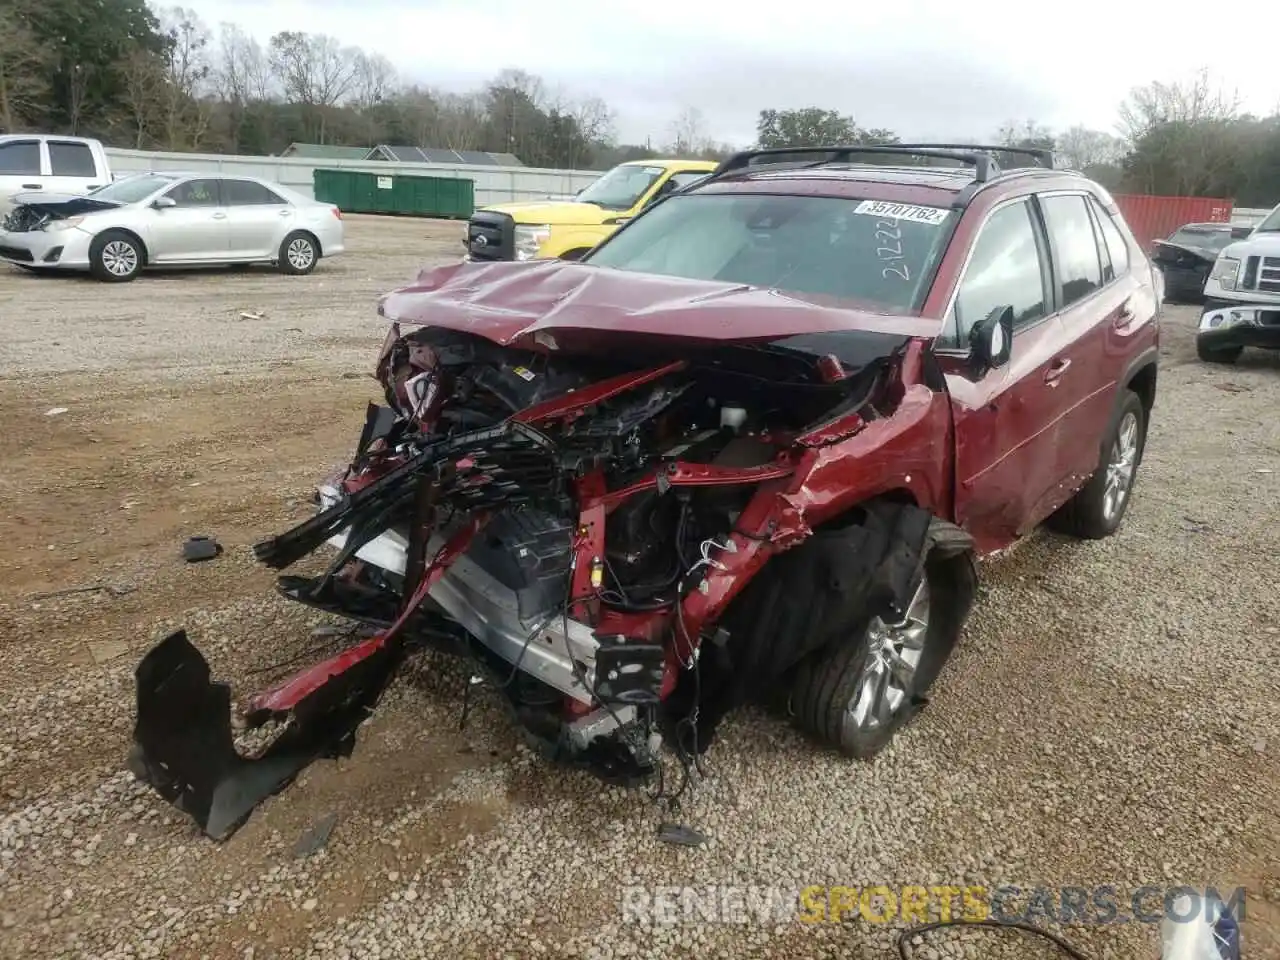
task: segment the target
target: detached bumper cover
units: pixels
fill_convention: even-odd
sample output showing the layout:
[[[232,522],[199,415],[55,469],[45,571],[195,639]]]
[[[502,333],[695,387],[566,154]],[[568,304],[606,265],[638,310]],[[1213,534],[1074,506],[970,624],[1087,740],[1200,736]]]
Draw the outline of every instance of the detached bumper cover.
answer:
[[[533,495],[548,479],[540,435],[529,427],[510,423],[431,444],[410,460],[286,532],[254,545],[259,560],[277,569],[289,566],[333,537],[343,537],[339,559],[374,540],[386,511],[417,492],[424,481],[468,511],[468,519],[437,546],[388,624],[376,634],[308,668],[250,699],[245,717],[251,727],[273,719],[286,721],[286,728],[263,754],[249,759],[236,751],[231,723],[231,693],[229,685],[211,682],[209,665],[181,630],[169,636],[145,656],[136,669],[137,718],[129,764],[134,773],[194,820],[214,840],[228,837],[263,799],[286,786],[307,764],[320,757],[349,755],[357,729],[389,683],[406,652],[406,626],[418,619],[430,595],[488,520],[487,505],[506,496]],[[500,476],[482,488],[468,482],[476,471],[488,468]],[[465,599],[454,587],[443,594],[462,610]],[[446,480],[436,468],[452,463]],[[326,582],[321,577],[308,591]]]
[[[214,840],[228,837],[262,800],[286,786],[314,759],[350,755],[356,731],[388,683],[397,664],[396,651],[380,634],[322,663],[254,701],[258,722],[293,711],[294,721],[259,758],[249,759],[236,752],[231,725],[231,693],[228,684],[212,682],[207,662],[180,629],[166,638],[145,656],[136,669],[137,697],[136,745],[128,760],[132,772],[193,819]]]
[[[1233,303],[1220,300],[1209,301],[1203,311],[1198,325],[1197,342],[1216,348],[1244,347],[1248,346],[1280,350],[1280,304],[1239,302]]]

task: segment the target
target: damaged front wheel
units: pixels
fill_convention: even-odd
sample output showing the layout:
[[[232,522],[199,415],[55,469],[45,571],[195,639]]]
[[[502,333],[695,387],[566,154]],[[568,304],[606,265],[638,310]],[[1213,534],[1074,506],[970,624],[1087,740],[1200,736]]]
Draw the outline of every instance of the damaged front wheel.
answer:
[[[863,618],[851,637],[836,639],[811,655],[798,671],[791,702],[800,724],[850,757],[868,760],[884,748],[899,728],[908,723],[925,703],[924,697],[955,646],[976,590],[976,575],[969,551],[954,552],[934,535],[949,525],[934,521],[923,575],[900,616],[885,612]]]

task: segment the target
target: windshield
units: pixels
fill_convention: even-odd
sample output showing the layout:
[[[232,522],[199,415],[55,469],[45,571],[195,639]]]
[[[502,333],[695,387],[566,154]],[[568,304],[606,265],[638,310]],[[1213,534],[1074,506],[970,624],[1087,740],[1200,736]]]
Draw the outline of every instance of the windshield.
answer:
[[[1278,206],[1256,227],[1255,232],[1280,232],[1280,206]]]
[[[125,204],[141,201],[163,187],[174,182],[172,177],[153,175],[139,175],[117,181],[90,192],[89,195],[95,199]]]
[[[605,209],[630,210],[664,172],[662,167],[653,166],[619,165],[605,174],[578,195],[577,201],[595,204]]]
[[[917,310],[927,291],[954,214],[947,209],[848,198],[697,194],[671,197],[613,236],[585,260],[598,266],[703,280],[711,280],[868,302],[897,313]]]
[[[1233,241],[1231,229],[1220,229],[1185,227],[1174,232],[1168,240],[1173,243],[1206,248],[1219,252]]]

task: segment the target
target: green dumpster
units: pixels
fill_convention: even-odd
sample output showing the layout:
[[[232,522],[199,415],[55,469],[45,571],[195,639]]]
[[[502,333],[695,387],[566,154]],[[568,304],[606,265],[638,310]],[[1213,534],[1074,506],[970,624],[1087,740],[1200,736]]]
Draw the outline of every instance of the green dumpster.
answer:
[[[383,173],[329,169],[314,169],[313,174],[314,197],[317,201],[335,204],[342,212],[402,215],[454,219],[468,219],[474,211],[474,181],[470,179],[408,175],[391,172]]]

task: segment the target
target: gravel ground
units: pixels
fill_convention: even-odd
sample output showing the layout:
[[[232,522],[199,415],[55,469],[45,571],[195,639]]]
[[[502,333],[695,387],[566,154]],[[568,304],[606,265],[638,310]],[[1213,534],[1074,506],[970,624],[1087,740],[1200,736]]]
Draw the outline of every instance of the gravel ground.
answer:
[[[750,710],[733,718],[708,757],[708,774],[673,815],[647,799],[547,765],[528,755],[487,696],[458,728],[464,674],[456,663],[425,655],[395,684],[347,761],[317,763],[224,845],[213,844],[123,770],[133,717],[133,665],[155,639],[184,624],[220,676],[244,692],[281,674],[272,666],[318,645],[311,631],[326,621],[273,596],[271,575],[251,562],[251,541],[306,515],[311,483],[348,452],[375,386],[366,376],[383,333],[373,299],[457,248],[458,223],[350,218],[350,252],[302,279],[261,272],[154,275],[121,287],[0,272],[0,418],[4,418],[0,522],[7,548],[0,560],[0,957],[369,957],[890,956],[898,924],[782,921],[641,924],[623,915],[624,888],[736,886],[741,894],[814,885],[1115,886],[1122,914],[1143,884],[1250,889],[1244,934],[1249,957],[1280,957],[1280,725],[1274,657],[1280,638],[1280,596],[1271,583],[1280,481],[1280,361],[1249,352],[1234,369],[1199,365],[1190,346],[1194,309],[1170,307],[1159,399],[1135,500],[1119,535],[1087,545],[1040,534],[983,570],[984,596],[928,710],[873,764],[850,764],[809,743],[776,719]],[[1056,957],[1031,940],[970,930],[925,936],[914,950],[919,958]],[[1053,926],[1094,958],[1156,957],[1157,927],[1134,923]],[[659,845],[654,830],[669,816],[710,835],[702,849]],[[190,567],[177,558],[182,539],[198,532],[218,535],[225,555]],[[293,855],[300,836],[331,819],[328,845],[306,859]],[[84,586],[104,589],[47,597],[48,592]]]

